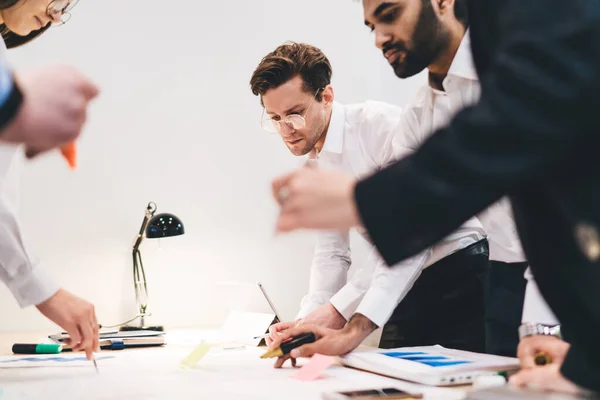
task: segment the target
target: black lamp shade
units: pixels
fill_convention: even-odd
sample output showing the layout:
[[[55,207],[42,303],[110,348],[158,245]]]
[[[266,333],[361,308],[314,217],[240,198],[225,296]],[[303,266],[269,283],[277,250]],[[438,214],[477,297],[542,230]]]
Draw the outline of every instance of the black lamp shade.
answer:
[[[184,234],[184,227],[180,219],[173,214],[163,213],[154,216],[149,222],[146,229],[146,237],[150,239],[176,236]]]

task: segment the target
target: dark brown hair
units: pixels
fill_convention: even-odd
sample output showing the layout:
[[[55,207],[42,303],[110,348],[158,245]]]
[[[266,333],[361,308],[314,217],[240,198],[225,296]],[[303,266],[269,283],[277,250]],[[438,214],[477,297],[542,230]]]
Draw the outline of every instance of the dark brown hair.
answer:
[[[330,84],[332,73],[330,62],[320,49],[310,45],[291,42],[286,42],[264,57],[255,70],[250,81],[252,93],[257,96],[263,96],[267,91],[278,87],[297,76],[301,76],[304,84],[303,88],[305,92],[315,94],[319,89],[323,89]],[[322,98],[322,94],[320,91],[316,97],[319,102]]]
[[[0,24],[0,32],[5,43],[7,48],[11,49],[25,44],[31,41],[39,36],[45,32],[51,25],[51,23],[42,28],[38,30],[33,31],[26,36],[20,36],[11,31],[7,28],[5,24]],[[11,8],[17,4],[20,0],[0,0],[0,10]]]

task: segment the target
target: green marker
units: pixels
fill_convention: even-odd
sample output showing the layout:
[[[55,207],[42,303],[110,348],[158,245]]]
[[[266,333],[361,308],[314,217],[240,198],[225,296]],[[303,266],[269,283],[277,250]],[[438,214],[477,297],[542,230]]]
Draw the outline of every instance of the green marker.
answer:
[[[19,343],[13,345],[12,350],[14,354],[57,354],[61,353],[62,349],[62,344],[17,344]]]

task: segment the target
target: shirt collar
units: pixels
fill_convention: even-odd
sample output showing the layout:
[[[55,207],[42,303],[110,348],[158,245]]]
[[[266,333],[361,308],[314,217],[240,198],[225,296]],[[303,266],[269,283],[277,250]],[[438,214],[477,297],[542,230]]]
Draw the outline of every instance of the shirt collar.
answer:
[[[332,113],[326,137],[321,153],[326,152],[330,153],[341,154],[343,149],[345,121],[345,107],[341,104],[334,101],[332,108]]]
[[[478,79],[471,52],[470,35],[469,30],[467,30],[456,53],[449,70],[448,75],[456,76],[472,80],[476,80]]]

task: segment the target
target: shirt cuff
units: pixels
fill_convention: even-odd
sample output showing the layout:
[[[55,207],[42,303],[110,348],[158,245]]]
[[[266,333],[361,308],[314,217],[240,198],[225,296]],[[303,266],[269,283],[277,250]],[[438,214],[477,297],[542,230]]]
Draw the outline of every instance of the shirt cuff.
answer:
[[[526,288],[522,314],[522,323],[537,323],[549,325],[556,325],[560,323],[548,305],[540,292],[536,282],[531,274],[526,273],[525,275],[528,280]]]
[[[60,288],[57,282],[52,275],[44,268],[40,266],[35,266],[28,274],[17,281],[12,283],[9,288],[21,308],[24,308],[33,305],[37,305],[47,300],[55,294]]]
[[[376,290],[369,290],[365,295],[362,301],[355,312],[363,315],[379,327],[384,326],[391,316],[398,304],[394,301],[390,301],[390,295]]]
[[[356,311],[364,296],[366,291],[359,289],[351,283],[348,283],[333,296],[330,300],[330,302],[343,317],[348,321]]]

